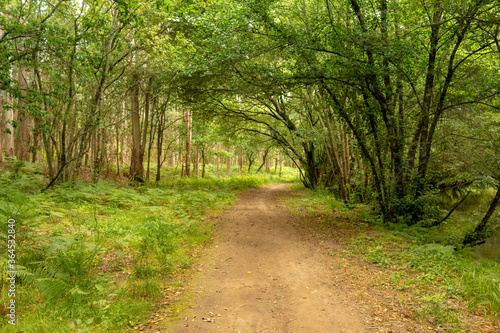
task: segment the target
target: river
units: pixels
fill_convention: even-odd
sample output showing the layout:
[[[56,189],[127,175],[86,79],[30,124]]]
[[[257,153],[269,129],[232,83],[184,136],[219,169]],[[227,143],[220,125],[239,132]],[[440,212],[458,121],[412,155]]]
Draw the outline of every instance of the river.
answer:
[[[492,237],[488,238],[484,244],[479,245],[474,248],[475,253],[481,258],[495,259],[500,260],[500,232],[495,233]]]

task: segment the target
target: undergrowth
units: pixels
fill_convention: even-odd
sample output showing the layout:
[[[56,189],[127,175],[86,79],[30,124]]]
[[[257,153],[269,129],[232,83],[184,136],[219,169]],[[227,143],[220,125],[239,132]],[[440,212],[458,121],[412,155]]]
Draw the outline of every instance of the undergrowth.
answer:
[[[172,177],[159,183],[149,182],[139,185],[133,184],[125,185],[103,180],[93,183],[77,181],[60,184],[48,191],[40,193],[47,180],[43,178],[42,171],[36,164],[13,161],[0,173],[0,220],[16,219],[16,330],[26,332],[98,332],[121,331],[139,326],[150,318],[159,304],[168,300],[173,278],[191,265],[197,248],[210,241],[211,225],[203,221],[210,212],[226,207],[234,201],[236,191],[280,180],[279,176],[263,174],[239,174],[232,177],[196,177],[188,178]],[[0,311],[0,332],[11,332],[12,325],[8,324],[6,304],[9,300],[7,292],[8,260],[6,223],[2,223],[0,233],[0,268],[2,287]],[[288,170],[289,179],[294,179],[294,170]]]

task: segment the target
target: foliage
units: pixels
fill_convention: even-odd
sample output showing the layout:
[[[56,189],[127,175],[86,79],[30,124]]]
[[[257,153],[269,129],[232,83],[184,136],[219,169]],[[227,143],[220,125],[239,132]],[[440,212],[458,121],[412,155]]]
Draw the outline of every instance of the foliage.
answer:
[[[344,200],[355,198],[368,199],[375,203],[386,222],[415,224],[423,219],[428,226],[439,222],[439,213],[434,196],[436,188],[452,185],[462,186],[464,181],[475,181],[477,174],[485,174],[475,162],[488,166],[488,155],[481,155],[482,126],[493,124],[490,113],[496,113],[498,102],[498,77],[493,69],[498,61],[498,32],[490,18],[499,12],[493,1],[474,3],[464,1],[460,4],[426,2],[419,7],[410,1],[394,3],[382,1],[372,6],[365,2],[351,1],[347,5],[337,1],[322,3],[311,1],[274,2],[237,4],[213,3],[191,25],[187,35],[199,49],[194,66],[199,80],[186,83],[191,97],[201,106],[242,130],[266,136],[301,164],[301,178],[306,188],[331,187]],[[491,32],[488,36],[479,33],[484,29]],[[235,31],[235,34],[221,34],[220,31]],[[465,148],[472,154],[462,154]]]
[[[19,139],[24,129],[31,134],[26,147],[16,142],[17,159],[34,160],[43,154],[50,180],[46,187],[78,178],[85,162],[94,181],[102,174],[128,169],[128,177],[144,181],[142,160],[147,159],[147,178],[152,160],[156,162],[157,180],[161,179],[161,165],[169,158],[201,153],[203,161],[216,158],[220,175],[220,161],[238,158],[251,169],[258,154],[272,152],[274,159],[300,166],[300,179],[307,188],[331,188],[343,201],[354,200],[373,203],[387,223],[428,224],[441,223],[434,196],[437,190],[466,186],[493,175],[497,169],[498,103],[498,9],[494,0],[447,2],[377,1],[372,4],[361,1],[318,1],[180,2],[164,1],[142,2],[28,2],[24,5],[10,1],[1,10],[0,71],[5,109],[16,113],[9,123]],[[126,155],[130,155],[130,166],[121,166]],[[17,178],[18,166],[10,174]],[[33,178],[29,186],[39,186]]]

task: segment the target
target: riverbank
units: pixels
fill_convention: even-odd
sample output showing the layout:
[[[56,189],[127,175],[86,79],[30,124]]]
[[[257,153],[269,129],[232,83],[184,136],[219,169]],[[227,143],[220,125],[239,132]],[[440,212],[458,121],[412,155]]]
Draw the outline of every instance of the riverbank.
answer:
[[[393,294],[393,303],[404,307],[408,318],[422,324],[421,331],[456,332],[498,332],[500,313],[500,265],[493,260],[478,260],[468,251],[457,252],[452,245],[430,244],[407,237],[402,230],[389,230],[373,218],[366,207],[360,206],[347,208],[344,204],[320,192],[313,192],[294,187],[290,196],[284,202],[293,214],[300,217],[303,234],[312,239],[332,256],[338,256],[339,252],[348,258],[344,266],[347,267],[344,279],[350,281],[360,298],[360,304],[377,302],[375,295],[391,290]],[[378,313],[381,320],[387,322],[393,320],[391,306],[382,306]],[[359,270],[360,265],[365,269]]]

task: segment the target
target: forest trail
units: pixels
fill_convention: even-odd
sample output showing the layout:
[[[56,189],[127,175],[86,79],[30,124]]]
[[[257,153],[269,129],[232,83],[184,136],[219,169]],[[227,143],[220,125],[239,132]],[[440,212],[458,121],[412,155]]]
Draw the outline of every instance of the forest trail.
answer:
[[[333,285],[331,277],[336,272],[328,266],[330,257],[301,235],[296,225],[298,219],[285,211],[278,202],[278,197],[286,194],[287,184],[277,184],[249,190],[239,195],[239,199],[233,207],[219,216],[217,241],[208,251],[202,270],[192,282],[190,289],[194,296],[193,305],[167,332],[240,332],[244,333],[263,332],[309,333],[356,332],[373,332],[366,324],[367,320],[351,306],[349,300],[350,296]]]

